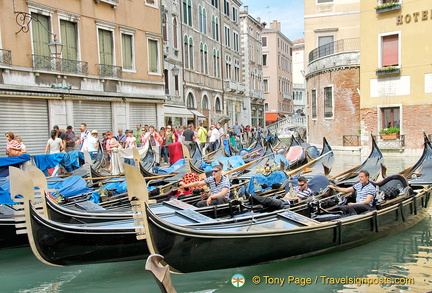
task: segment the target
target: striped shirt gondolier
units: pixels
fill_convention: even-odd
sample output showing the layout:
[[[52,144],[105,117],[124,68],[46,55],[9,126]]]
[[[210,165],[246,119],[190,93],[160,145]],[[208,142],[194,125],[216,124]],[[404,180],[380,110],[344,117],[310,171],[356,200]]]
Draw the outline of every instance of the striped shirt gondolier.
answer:
[[[363,184],[359,182],[354,185],[353,186],[353,187],[356,192],[356,202],[362,202],[366,200],[368,195],[370,194],[374,196],[376,195],[376,188],[370,181],[365,185],[361,185]],[[368,204],[371,206],[373,206],[373,200]]]
[[[311,194],[312,196],[313,191],[309,188],[308,188],[304,190],[300,190],[300,186],[296,186],[294,187],[293,188],[293,189],[297,194],[298,197],[302,199],[310,196]]]
[[[209,185],[212,196],[213,195],[220,192],[224,188],[228,188],[228,191],[226,195],[225,194],[225,198],[229,198],[230,183],[227,177],[226,176],[222,176],[221,181],[217,184],[216,185],[215,179],[212,175],[204,180],[205,183]]]

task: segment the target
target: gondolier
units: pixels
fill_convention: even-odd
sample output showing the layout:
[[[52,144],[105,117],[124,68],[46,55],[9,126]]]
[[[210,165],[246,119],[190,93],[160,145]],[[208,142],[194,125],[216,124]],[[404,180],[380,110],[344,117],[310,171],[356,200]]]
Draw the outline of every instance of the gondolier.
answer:
[[[351,187],[345,188],[329,185],[328,187],[333,189],[339,192],[356,192],[356,203],[350,202],[346,205],[341,205],[340,208],[344,213],[348,215],[359,214],[370,210],[373,206],[373,200],[376,194],[376,188],[369,180],[369,172],[365,170],[361,170],[359,173],[359,182]]]
[[[206,194],[207,198],[202,200],[197,203],[197,206],[200,207],[220,204],[228,202],[229,195],[230,189],[230,183],[227,177],[222,175],[222,169],[220,165],[216,165],[212,167],[212,175],[204,180],[190,183],[186,185],[184,182],[180,182],[179,185],[184,188],[197,187],[209,185],[210,189],[210,194]]]

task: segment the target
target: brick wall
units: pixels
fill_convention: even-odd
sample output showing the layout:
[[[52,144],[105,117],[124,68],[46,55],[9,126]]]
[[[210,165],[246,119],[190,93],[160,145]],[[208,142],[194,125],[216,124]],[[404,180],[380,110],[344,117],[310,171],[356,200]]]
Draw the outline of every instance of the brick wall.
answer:
[[[359,67],[350,68],[327,71],[308,78],[307,83],[307,87],[309,125],[309,141],[312,143],[321,144],[323,137],[326,137],[330,144],[336,146],[343,146],[343,135],[358,135],[360,128],[360,97],[357,89],[359,89]],[[328,86],[333,86],[333,118],[324,118],[324,88]],[[312,105],[311,100],[312,94],[312,89],[316,89],[317,95],[317,118],[312,120]]]

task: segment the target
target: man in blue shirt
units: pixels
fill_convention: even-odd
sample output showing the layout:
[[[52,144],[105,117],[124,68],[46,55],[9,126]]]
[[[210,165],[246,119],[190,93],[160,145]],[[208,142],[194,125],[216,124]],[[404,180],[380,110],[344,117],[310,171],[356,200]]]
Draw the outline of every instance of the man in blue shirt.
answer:
[[[351,202],[346,205],[339,206],[340,208],[345,214],[349,215],[358,214],[371,210],[373,206],[373,200],[376,194],[376,188],[369,180],[369,172],[365,170],[361,170],[359,173],[359,182],[355,184],[351,187],[345,188],[329,185],[328,187],[342,193],[352,192],[356,191],[356,202],[354,203]]]

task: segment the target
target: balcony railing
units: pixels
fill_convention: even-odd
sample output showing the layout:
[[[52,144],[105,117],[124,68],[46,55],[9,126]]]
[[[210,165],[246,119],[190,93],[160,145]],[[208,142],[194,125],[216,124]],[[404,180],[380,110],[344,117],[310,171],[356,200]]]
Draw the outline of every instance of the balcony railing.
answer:
[[[334,54],[341,52],[353,51],[360,50],[360,38],[352,38],[350,39],[344,39],[324,45],[320,46],[313,50],[309,53],[309,63],[319,58]]]
[[[112,7],[116,7],[118,5],[119,1],[120,0],[93,0],[97,3],[102,2],[112,5]]]
[[[261,90],[252,90],[252,98],[255,99],[264,99],[264,92]]]
[[[5,65],[10,66],[12,63],[11,51],[10,50],[0,49],[0,65]]]
[[[33,63],[33,69],[39,69],[51,71],[55,71],[69,73],[83,74],[86,75],[88,74],[88,62],[58,58],[54,57],[38,55],[32,55]]]
[[[110,77],[121,78],[122,76],[122,67],[118,66],[103,64],[98,64],[99,68],[99,75],[101,76]]]
[[[291,94],[287,93],[282,93],[282,96],[283,100],[291,100],[292,98]]]

